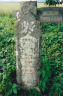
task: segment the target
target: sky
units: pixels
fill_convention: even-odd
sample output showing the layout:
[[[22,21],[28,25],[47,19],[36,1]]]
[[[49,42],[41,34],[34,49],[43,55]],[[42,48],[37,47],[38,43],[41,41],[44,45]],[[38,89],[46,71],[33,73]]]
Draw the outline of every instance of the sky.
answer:
[[[31,0],[0,0],[0,2],[16,2],[27,1],[33,1]],[[36,0],[38,2],[45,2],[45,0]],[[34,1],[36,1],[34,0],[32,0]]]

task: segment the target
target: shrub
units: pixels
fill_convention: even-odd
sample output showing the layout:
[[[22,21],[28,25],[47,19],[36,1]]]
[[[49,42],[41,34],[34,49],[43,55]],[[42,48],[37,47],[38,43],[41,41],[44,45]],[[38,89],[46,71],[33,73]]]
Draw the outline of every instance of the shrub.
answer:
[[[59,26],[54,24],[52,26],[51,24],[53,23],[45,23],[42,25],[43,27],[42,37],[41,48],[42,46],[41,51],[41,57],[40,68],[41,66],[40,71],[41,77],[40,79],[39,86],[41,90],[43,95],[52,96],[62,96],[63,92],[62,93],[63,87],[63,74],[62,70],[63,70],[62,58],[63,56],[62,57],[63,52],[62,49],[62,45],[63,39],[62,41],[63,33],[63,32],[60,32],[63,30],[61,30],[63,27],[62,28],[63,24],[61,24],[61,27],[57,27]]]

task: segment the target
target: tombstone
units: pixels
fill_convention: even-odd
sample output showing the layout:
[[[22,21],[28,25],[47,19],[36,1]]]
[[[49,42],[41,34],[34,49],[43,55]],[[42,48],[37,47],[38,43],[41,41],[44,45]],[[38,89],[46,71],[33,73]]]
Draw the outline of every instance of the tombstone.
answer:
[[[21,7],[20,11],[16,11],[15,29],[15,33],[16,47],[16,68],[17,66],[16,70],[17,84],[21,86],[22,89],[29,90],[35,88],[40,88],[38,87],[37,87],[39,83],[40,78],[40,74],[39,70],[40,66],[40,44],[42,43],[40,43],[42,35],[42,31],[40,27],[40,23],[37,19],[36,16],[37,18],[37,1],[22,1],[21,3]]]

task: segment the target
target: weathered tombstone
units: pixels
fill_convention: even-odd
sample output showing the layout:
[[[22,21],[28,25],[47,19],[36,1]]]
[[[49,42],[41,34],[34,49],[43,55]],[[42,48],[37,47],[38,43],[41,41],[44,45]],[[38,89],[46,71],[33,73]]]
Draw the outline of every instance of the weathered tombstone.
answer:
[[[21,2],[21,7],[20,11],[17,11],[16,14],[15,27],[15,31],[16,47],[16,66],[17,66],[16,70],[17,80],[17,84],[21,86],[23,88],[21,89],[30,90],[30,88],[36,88],[34,87],[39,88],[37,87],[39,82],[40,76],[39,67],[40,69],[40,48],[41,34],[42,36],[41,31],[40,24],[38,20],[36,19],[37,15],[37,1],[25,1]]]

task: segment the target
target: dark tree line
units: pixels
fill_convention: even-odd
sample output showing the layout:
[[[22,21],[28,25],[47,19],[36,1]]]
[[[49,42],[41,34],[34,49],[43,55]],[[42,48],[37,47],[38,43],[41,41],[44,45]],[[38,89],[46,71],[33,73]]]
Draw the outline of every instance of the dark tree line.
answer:
[[[61,3],[61,5],[63,0],[46,0],[45,4],[50,6],[51,5],[55,5],[56,7],[56,3],[57,4]]]

